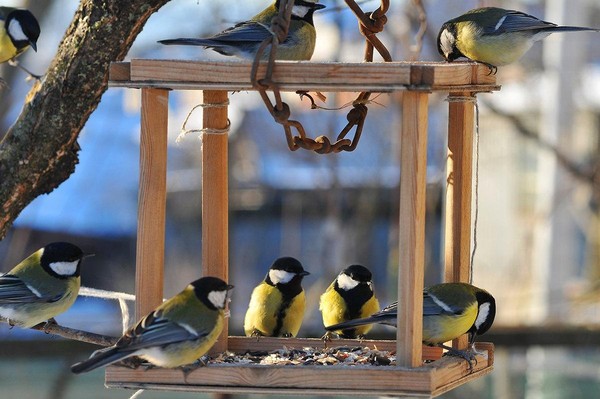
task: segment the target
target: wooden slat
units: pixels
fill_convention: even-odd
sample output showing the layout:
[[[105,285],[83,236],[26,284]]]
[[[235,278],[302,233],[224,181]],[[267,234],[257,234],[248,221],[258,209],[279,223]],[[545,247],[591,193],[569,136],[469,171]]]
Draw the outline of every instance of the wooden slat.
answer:
[[[422,332],[422,292],[424,277],[425,227],[425,203],[427,152],[427,119],[428,93],[406,92],[403,97],[403,108],[401,142],[400,216],[399,270],[398,275],[398,319],[397,338],[397,352],[398,364],[405,367],[416,367],[421,364]]]
[[[473,369],[469,371],[469,367],[466,361],[455,357],[445,357],[435,362],[435,374],[432,380],[436,383],[432,393],[434,397],[449,391],[465,383],[481,377],[490,373],[493,371],[494,357],[494,345],[490,343],[476,343],[477,351],[481,353],[476,356],[476,360],[473,364]]]
[[[227,91],[203,91],[203,103],[210,106],[204,108],[203,115],[203,128],[207,129],[202,133],[202,270],[202,276],[213,276],[228,281],[228,141],[228,132],[217,132],[228,127],[227,108],[228,95]],[[227,349],[228,328],[226,319],[223,331],[216,344],[211,348],[211,353],[222,352]]]
[[[473,157],[474,97],[469,93],[450,93],[449,100],[448,142],[447,167],[446,211],[445,232],[445,280],[449,282],[469,282],[470,275],[471,233],[472,170]]]
[[[301,349],[307,347],[323,349],[337,347],[367,347],[383,351],[396,352],[396,341],[392,340],[366,340],[334,339],[328,342],[325,342],[317,338],[285,338],[263,337],[259,339],[248,337],[240,337],[230,336],[228,339],[228,350],[237,353],[244,353],[248,351],[272,351],[284,348],[296,348]],[[428,346],[422,345],[422,360],[434,360],[439,359],[442,355],[442,348]]]
[[[472,181],[474,113],[474,98],[472,94],[468,93],[450,93],[449,99],[448,143],[447,170],[445,237],[445,282],[470,282],[471,224]],[[453,346],[457,348],[466,348],[469,338],[465,335],[454,341]]]
[[[256,388],[263,388],[265,392],[272,388],[293,388],[298,390],[313,389],[335,390],[340,389],[363,391],[368,388],[372,394],[405,390],[409,392],[431,392],[433,384],[431,380],[433,369],[429,368],[411,369],[399,369],[394,367],[360,366],[341,366],[336,365],[324,366],[278,366],[254,365],[212,364],[206,367],[199,368],[191,372],[185,377],[181,370],[159,369],[130,369],[118,366],[108,367],[106,371],[107,384],[120,383],[162,383],[166,385],[186,385],[190,388],[194,385],[221,386],[226,393],[228,386]]]
[[[164,251],[165,241],[167,141],[168,105],[168,91],[161,89],[142,89],[140,159],[140,173],[138,207],[138,221],[136,257],[136,303],[135,310],[136,320],[144,316],[161,303],[163,296]]]
[[[493,366],[493,344],[480,343],[477,350],[489,352],[477,355],[477,362],[473,364],[473,370],[469,370],[465,360],[457,357],[445,357],[422,367],[410,369],[390,366],[339,365],[309,366],[269,366],[253,364],[247,365],[223,363],[217,364],[212,363],[205,367],[197,368],[185,376],[181,370],[175,369],[146,368],[131,369],[120,366],[108,366],[106,372],[106,383],[108,387],[149,388],[206,392],[272,393],[305,394],[325,394],[374,396],[385,395],[436,396],[466,382],[490,372]]]
[[[130,68],[130,62],[112,62],[109,69],[109,81],[131,81]]]
[[[461,62],[453,63],[435,62],[349,63],[328,63],[279,61],[274,69],[273,80],[279,84],[282,90],[291,91],[299,90],[338,91],[360,91],[364,90],[381,91],[403,90],[407,88],[418,88],[434,90],[438,87],[458,87],[476,85],[473,91],[484,91],[497,90],[495,75],[487,75],[489,69],[481,64]],[[111,67],[111,86],[142,87],[149,82],[156,87],[193,89],[251,90],[250,74],[251,62],[227,61],[217,62],[205,61],[155,60],[135,59],[130,62],[130,80],[126,80],[126,63],[114,63]],[[259,76],[263,75],[266,68],[264,64],[259,67]]]

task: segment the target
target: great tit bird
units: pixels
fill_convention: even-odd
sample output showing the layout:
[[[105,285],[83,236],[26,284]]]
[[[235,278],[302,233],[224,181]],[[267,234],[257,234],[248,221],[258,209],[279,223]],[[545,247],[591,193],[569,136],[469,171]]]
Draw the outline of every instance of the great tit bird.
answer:
[[[438,50],[446,61],[452,61],[458,58],[463,57],[485,64],[490,68],[490,72],[495,72],[498,66],[509,64],[518,60],[535,42],[555,32],[586,31],[600,31],[594,28],[571,26],[558,26],[522,12],[493,7],[487,7],[472,10],[443,24],[439,32],[437,40]]]
[[[185,45],[204,46],[226,56],[236,56],[247,59],[253,59],[261,43],[267,38],[271,37],[270,25],[273,18],[278,14],[281,0],[276,0],[274,3],[247,21],[239,23],[211,37],[203,39],[185,38],[161,40],[159,43],[170,45],[174,44]],[[313,21],[313,15],[315,11],[326,7],[311,0],[295,0],[292,11],[290,24],[287,38],[277,46],[276,60],[310,60],[314,51],[316,38],[316,32]],[[263,58],[268,57],[268,51],[264,51]]]
[[[67,310],[75,301],[80,289],[80,270],[82,259],[86,256],[79,247],[67,242],[54,242],[40,249],[22,261],[6,274],[0,276],[0,316],[8,320],[10,324],[28,328],[48,320]]]
[[[301,285],[302,279],[310,273],[305,271],[302,265],[297,259],[290,257],[282,257],[274,261],[263,281],[253,290],[244,323],[245,336],[292,337],[296,336],[301,326],[305,310],[305,294]]]
[[[443,343],[459,337],[468,332],[471,337],[470,344],[473,345],[476,336],[481,335],[488,331],[494,321],[496,310],[495,299],[487,291],[466,283],[442,283],[425,288],[423,292],[423,342],[428,345],[440,346],[449,349],[451,353],[464,357],[469,360],[463,351],[454,350],[443,345]],[[360,326],[372,323],[384,324],[397,326],[397,301],[382,310],[368,317],[349,321],[325,327],[328,331],[333,331]]]
[[[324,325],[328,326],[359,318],[364,318],[371,315],[379,310],[379,302],[374,294],[372,282],[372,273],[365,267],[361,265],[351,265],[342,271],[320,297],[320,312],[321,310]],[[362,338],[372,329],[372,324],[365,324],[365,325],[333,331],[342,338]],[[323,338],[329,340],[331,332],[327,332]]]
[[[234,287],[215,277],[203,277],[191,283],[182,291],[159,306],[126,332],[113,346],[99,350],[93,353],[90,358],[71,367],[72,372],[77,373],[86,372],[134,356],[141,358],[159,367],[172,368],[188,365],[198,360],[214,345],[223,328],[225,314],[224,310],[228,301],[228,291]]]
[[[37,41],[40,34],[40,27],[36,19],[30,11],[23,9],[19,9],[8,7],[0,7],[0,24],[2,25],[0,31],[0,63],[3,63],[16,57],[30,47],[37,51]]]

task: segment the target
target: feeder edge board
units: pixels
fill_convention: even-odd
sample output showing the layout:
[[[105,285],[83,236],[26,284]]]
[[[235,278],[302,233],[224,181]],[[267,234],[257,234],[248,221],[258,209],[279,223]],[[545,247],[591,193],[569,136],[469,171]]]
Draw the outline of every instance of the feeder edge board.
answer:
[[[365,90],[383,92],[398,90],[452,91],[465,90],[476,92],[486,92],[498,90],[495,75],[490,75],[487,66],[471,62],[392,62],[350,63],[292,61],[277,61],[274,70],[272,78],[283,91],[361,91]],[[146,87],[199,90],[211,89],[230,90],[254,90],[250,80],[251,63],[239,61],[198,61],[134,59],[129,62],[112,62],[109,71],[109,86],[114,87],[124,87],[137,88]],[[261,63],[258,69],[258,77],[264,76],[267,63]]]
[[[470,372],[466,360],[455,357],[446,357],[421,367],[412,369],[389,366],[349,366],[345,365],[315,366],[282,366],[258,365],[209,364],[209,366],[197,368],[185,376],[182,370],[154,368],[148,369],[132,369],[120,366],[109,366],[106,370],[106,387],[141,389],[150,387],[165,390],[179,390],[203,392],[290,393],[305,394],[309,392],[330,395],[422,395],[426,397],[437,396],[467,382],[487,374],[493,370],[493,343],[478,343],[477,348],[482,354],[477,354],[477,361]]]
[[[259,339],[252,337],[229,336],[227,346],[229,351],[236,353],[243,353],[247,351],[275,351],[283,348],[294,349],[301,349],[307,347],[324,350],[328,348],[345,347],[367,347],[378,350],[392,352],[396,350],[396,340],[376,340],[336,339],[326,342],[318,338],[290,338],[262,337]],[[441,348],[423,345],[422,350],[423,356],[423,360],[436,360],[442,357],[443,352]]]

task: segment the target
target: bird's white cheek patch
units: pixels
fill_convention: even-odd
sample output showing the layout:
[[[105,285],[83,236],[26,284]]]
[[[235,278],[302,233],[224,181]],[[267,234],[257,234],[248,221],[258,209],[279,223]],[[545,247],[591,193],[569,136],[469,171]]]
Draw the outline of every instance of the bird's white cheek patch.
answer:
[[[446,58],[447,56],[453,52],[453,48],[455,41],[456,43],[456,39],[454,36],[448,29],[444,29],[440,37],[440,45],[443,53]]]
[[[20,24],[17,20],[14,19],[10,21],[7,31],[8,31],[10,37],[11,37],[16,41],[27,41],[29,40],[23,31],[23,30]]]
[[[477,329],[479,329],[481,325],[485,322],[489,314],[490,308],[490,303],[486,302],[479,306],[478,316],[477,317],[474,324]]]
[[[294,278],[295,274],[282,270],[277,270],[273,269],[269,271],[269,277],[271,281],[275,284],[285,284],[289,282]]]
[[[356,287],[359,283],[359,282],[353,279],[349,276],[343,273],[342,273],[337,277],[338,286],[342,289],[346,291],[350,290]]]
[[[71,276],[75,274],[79,261],[75,261],[73,262],[53,262],[48,265],[56,274],[63,276]]]
[[[227,298],[227,291],[213,291],[209,292],[208,297],[209,301],[217,308],[221,309],[225,307],[226,302]]]
[[[292,10],[292,14],[298,17],[303,18],[309,11],[309,7],[303,6],[293,6]]]

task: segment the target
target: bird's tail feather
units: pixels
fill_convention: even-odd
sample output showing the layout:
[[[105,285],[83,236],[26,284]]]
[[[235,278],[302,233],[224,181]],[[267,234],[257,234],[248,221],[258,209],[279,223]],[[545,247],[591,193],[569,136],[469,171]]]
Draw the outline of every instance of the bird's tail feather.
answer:
[[[600,28],[581,27],[575,26],[557,26],[553,27],[549,27],[543,30],[550,32],[566,32],[585,31],[593,31],[600,32]]]
[[[164,39],[157,42],[165,45],[185,45],[202,46],[206,47],[215,45],[214,41],[207,39],[185,38],[180,38],[176,39]]]
[[[333,331],[351,328],[374,323],[378,321],[378,319],[373,317],[366,317],[368,318],[355,319],[340,323],[328,326],[325,326],[325,329],[329,331]]]
[[[112,347],[99,350],[92,354],[89,359],[82,361],[71,366],[71,371],[76,374],[87,372],[106,365],[111,364],[131,355],[132,355],[132,351],[123,351],[118,348]]]

